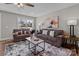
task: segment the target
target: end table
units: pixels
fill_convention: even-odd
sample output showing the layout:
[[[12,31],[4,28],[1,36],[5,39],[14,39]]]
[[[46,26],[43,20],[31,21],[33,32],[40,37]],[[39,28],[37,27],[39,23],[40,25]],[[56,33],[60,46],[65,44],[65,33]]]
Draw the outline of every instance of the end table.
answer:
[[[65,47],[66,43],[67,45],[69,40],[69,44],[73,44],[75,46],[76,52],[77,54],[78,52],[78,43],[79,37],[76,37],[64,36],[63,44]]]

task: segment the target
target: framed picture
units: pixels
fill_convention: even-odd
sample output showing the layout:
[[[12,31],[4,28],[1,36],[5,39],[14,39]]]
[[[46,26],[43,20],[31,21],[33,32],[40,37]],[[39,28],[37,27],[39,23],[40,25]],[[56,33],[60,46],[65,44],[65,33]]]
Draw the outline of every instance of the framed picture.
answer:
[[[55,17],[57,18],[52,18],[50,23],[53,28],[58,28],[59,26],[59,16]]]

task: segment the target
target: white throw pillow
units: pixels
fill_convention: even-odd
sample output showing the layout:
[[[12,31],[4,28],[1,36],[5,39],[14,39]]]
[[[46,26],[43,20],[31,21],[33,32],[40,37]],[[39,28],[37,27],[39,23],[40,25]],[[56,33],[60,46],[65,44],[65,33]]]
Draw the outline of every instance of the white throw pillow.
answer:
[[[24,31],[24,34],[26,34],[26,31]]]
[[[50,36],[54,37],[54,31],[50,31]]]
[[[47,35],[47,30],[43,30],[43,34]]]

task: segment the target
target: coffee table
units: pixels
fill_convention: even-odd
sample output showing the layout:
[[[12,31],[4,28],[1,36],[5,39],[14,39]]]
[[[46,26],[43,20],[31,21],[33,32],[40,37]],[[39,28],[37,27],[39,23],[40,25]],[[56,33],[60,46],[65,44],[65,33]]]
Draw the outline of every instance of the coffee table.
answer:
[[[35,37],[31,38],[33,37],[30,37],[26,38],[29,43],[28,44],[28,48],[31,52],[32,53],[34,54],[32,55],[37,55],[45,50],[45,41],[39,38]],[[39,52],[37,49],[38,46],[41,50]],[[39,44],[43,43],[44,43],[41,47]],[[33,44],[32,48],[31,45],[31,44]],[[42,46],[43,46],[43,47],[42,48]]]

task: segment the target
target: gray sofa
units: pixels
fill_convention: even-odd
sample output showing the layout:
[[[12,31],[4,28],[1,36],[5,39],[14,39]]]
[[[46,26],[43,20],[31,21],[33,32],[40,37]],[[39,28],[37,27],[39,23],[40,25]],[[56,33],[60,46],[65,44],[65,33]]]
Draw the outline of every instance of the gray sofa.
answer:
[[[42,31],[42,33],[38,34],[36,34],[37,37],[42,39],[46,41],[44,42],[46,42],[52,45],[57,47],[61,47],[62,43],[62,41],[64,34],[63,30],[59,30],[49,29],[43,29]],[[50,34],[50,31],[54,31],[54,37],[50,36],[49,32]],[[45,34],[43,34],[43,31],[46,30],[47,30],[47,35]]]
[[[27,40],[24,38],[29,37],[30,37],[31,34],[29,29],[14,29],[13,32],[13,36],[14,42],[22,41],[23,40]]]

